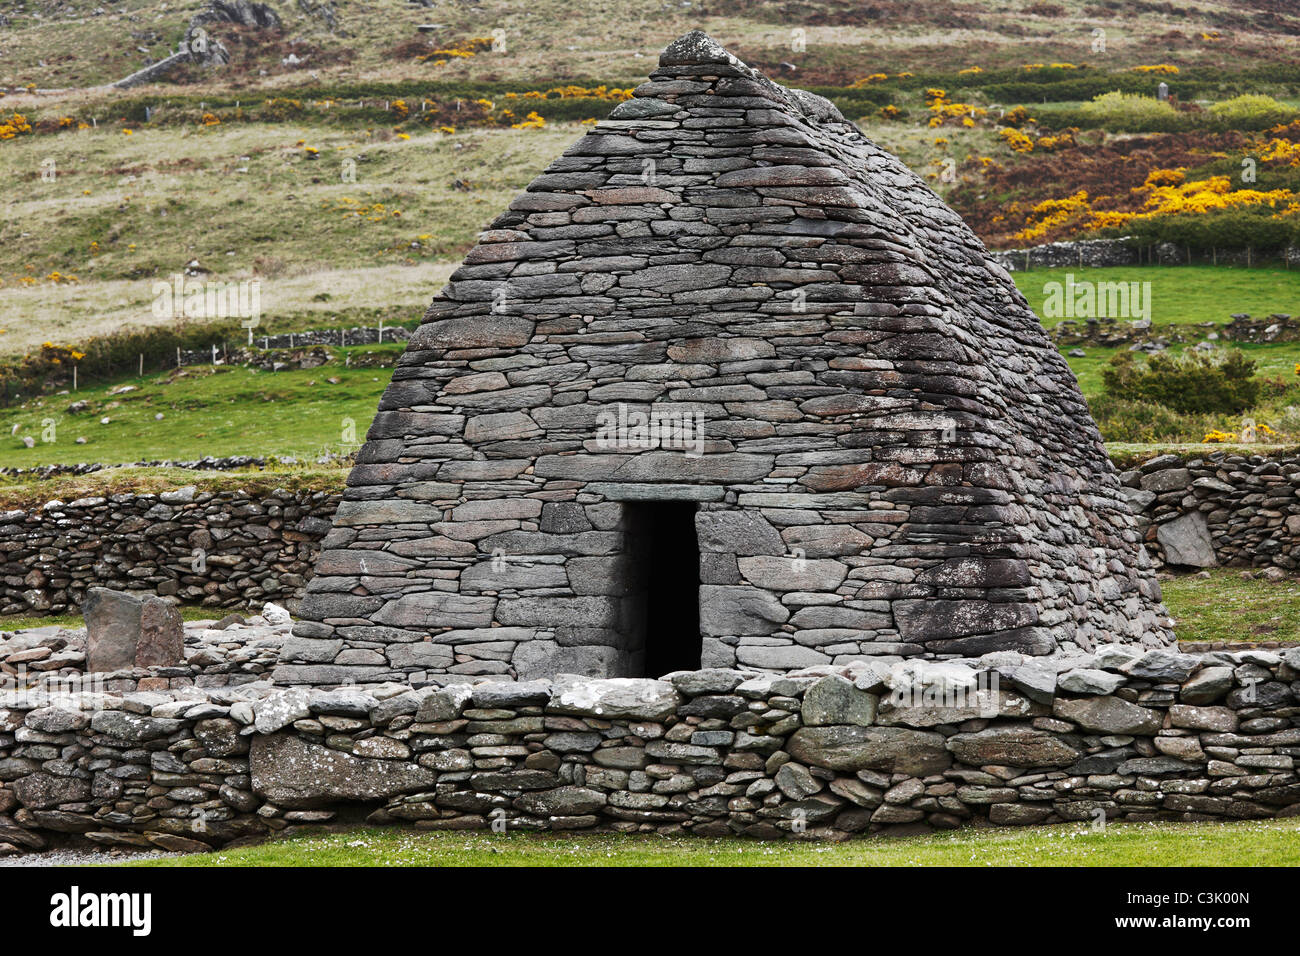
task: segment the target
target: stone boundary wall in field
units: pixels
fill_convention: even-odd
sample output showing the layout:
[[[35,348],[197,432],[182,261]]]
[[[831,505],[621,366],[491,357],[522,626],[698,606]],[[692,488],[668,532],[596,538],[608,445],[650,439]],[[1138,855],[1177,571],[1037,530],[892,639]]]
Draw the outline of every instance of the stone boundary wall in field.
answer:
[[[1159,243],[1149,249],[1124,238],[1113,239],[1079,240],[1065,241],[1018,249],[989,251],[990,256],[1008,271],[1013,272],[1036,268],[1105,267],[1150,264],[1170,265],[1215,263],[1221,265],[1251,266],[1283,261],[1289,265],[1300,265],[1300,246],[1266,253],[1255,250],[1221,249],[1209,252],[1193,252],[1169,242]]]
[[[1035,659],[1003,651],[965,662],[875,661],[777,675],[718,669],[677,673],[662,680],[561,677],[522,683],[485,681],[414,690],[401,683],[323,691],[256,684],[161,693],[54,695],[11,691],[0,695],[0,854],[35,850],[73,834],[103,844],[194,850],[273,833],[295,824],[347,819],[438,829],[618,830],[765,837],[814,837],[1072,821],[1234,820],[1300,813],[1300,781],[1293,766],[1300,751],[1300,650],[1193,655],[1108,644],[1092,655]]]
[[[0,510],[0,614],[76,612],[90,587],[97,586],[173,597],[183,603],[228,606],[256,604],[269,600],[292,604],[301,595],[340,496],[321,491],[301,490],[251,494],[238,490],[213,492],[187,487],[160,494],[123,494],[49,502],[38,508]]]
[[[1201,457],[1161,455],[1121,474],[1121,481],[1143,526],[1143,536],[1149,552],[1157,562],[1177,567],[1207,567],[1219,565],[1273,569],[1272,574],[1295,574],[1300,564],[1300,454],[1277,457],[1247,456],[1219,452]]]

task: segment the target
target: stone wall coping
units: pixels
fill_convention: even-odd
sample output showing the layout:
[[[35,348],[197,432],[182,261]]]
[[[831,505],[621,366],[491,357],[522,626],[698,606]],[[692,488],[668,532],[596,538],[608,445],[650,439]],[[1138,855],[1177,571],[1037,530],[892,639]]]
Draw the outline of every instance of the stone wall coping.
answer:
[[[349,685],[328,689],[278,686],[264,680],[239,685],[126,693],[60,692],[41,689],[0,691],[0,710],[24,712],[49,708],[88,712],[109,710],[157,718],[191,720],[228,715],[245,727],[245,733],[270,733],[312,714],[345,713],[380,726],[402,713],[418,713],[430,697],[447,712],[472,708],[533,706],[549,713],[616,719],[671,713],[672,705],[697,696],[731,693],[754,700],[776,697],[802,698],[810,687],[827,678],[840,678],[859,690],[887,697],[926,691],[936,694],[1001,691],[1019,693],[1041,704],[1061,699],[1113,696],[1119,688],[1178,690],[1207,669],[1253,667],[1285,680],[1300,680],[1300,646],[1275,652],[1257,649],[1189,654],[1157,649],[1143,652],[1128,645],[1105,645],[1091,655],[1033,657],[1002,651],[973,660],[933,661],[916,659],[864,660],[841,666],[821,665],[781,674],[719,668],[677,672],[660,678],[593,678],[570,674],[521,682],[476,676],[415,689],[401,682]],[[920,700],[920,726],[930,726],[923,714],[933,706]]]

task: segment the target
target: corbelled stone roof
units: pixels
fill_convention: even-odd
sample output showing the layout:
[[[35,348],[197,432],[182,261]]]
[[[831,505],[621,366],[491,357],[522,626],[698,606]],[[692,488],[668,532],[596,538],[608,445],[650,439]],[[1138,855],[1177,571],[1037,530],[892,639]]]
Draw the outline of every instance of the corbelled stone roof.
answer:
[[[384,395],[310,586],[284,675],[309,682],[458,673],[638,673],[650,635],[638,631],[647,582],[636,564],[627,501],[696,501],[703,663],[784,669],[869,655],[969,655],[1004,649],[1038,655],[1113,641],[1166,645],[1173,636],[1131,514],[1074,376],[1013,283],[960,218],[896,158],[871,143],[825,99],[775,84],[696,31],[670,45],[649,81],[552,163],[485,232],[429,308]],[[704,454],[600,440],[612,408],[662,415],[687,412],[704,422]]]

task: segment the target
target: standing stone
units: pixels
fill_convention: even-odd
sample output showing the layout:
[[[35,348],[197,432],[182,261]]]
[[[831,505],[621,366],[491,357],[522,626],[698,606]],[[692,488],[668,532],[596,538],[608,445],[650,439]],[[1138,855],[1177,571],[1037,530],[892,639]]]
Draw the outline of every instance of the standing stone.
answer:
[[[104,588],[91,588],[83,605],[83,613],[87,630],[87,671],[92,672],[109,672],[133,668],[135,664],[136,652],[141,626],[142,601],[132,595]]]
[[[87,631],[87,672],[109,672],[127,669],[176,666],[184,662],[184,635],[181,615],[175,607],[153,595],[143,597],[104,588],[91,588],[83,607]]]
[[[182,617],[178,609],[160,598],[151,595],[145,598],[140,609],[140,629],[135,654],[135,666],[143,668],[176,666],[184,662],[184,634]]]

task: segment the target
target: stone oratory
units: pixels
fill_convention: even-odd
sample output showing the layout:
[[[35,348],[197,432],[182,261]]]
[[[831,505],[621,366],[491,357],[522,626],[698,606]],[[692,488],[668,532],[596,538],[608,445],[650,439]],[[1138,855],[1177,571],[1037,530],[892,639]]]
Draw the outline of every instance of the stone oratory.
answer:
[[[776,84],[697,31],[669,45],[652,77],[558,158],[488,228],[429,308],[385,391],[275,675],[281,683],[338,684],[383,680],[442,681],[449,675],[658,676],[673,670],[720,666],[779,671],[877,656],[970,657],[1004,649],[1039,656],[1113,642],[1166,646],[1174,637],[1132,515],[1073,374],[1012,282],[960,218],[896,158],[873,144],[826,99]]]

